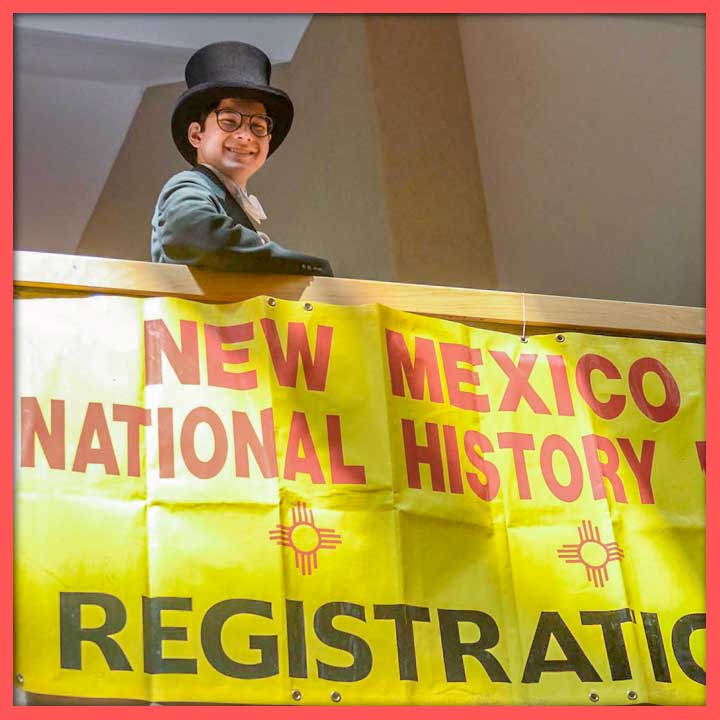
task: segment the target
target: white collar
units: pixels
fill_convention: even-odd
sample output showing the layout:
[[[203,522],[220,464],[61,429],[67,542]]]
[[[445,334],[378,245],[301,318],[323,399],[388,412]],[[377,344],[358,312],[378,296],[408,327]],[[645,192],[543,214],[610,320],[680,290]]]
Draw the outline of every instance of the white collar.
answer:
[[[233,180],[213,166],[206,163],[199,163],[213,172],[223,184],[251,219],[258,224],[267,219],[267,217],[262,206],[256,196],[249,194]]]

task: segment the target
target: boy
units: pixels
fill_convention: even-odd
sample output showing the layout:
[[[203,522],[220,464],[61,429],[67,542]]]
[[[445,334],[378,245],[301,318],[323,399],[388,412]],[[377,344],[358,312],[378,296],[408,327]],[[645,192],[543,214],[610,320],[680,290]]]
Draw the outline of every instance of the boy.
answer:
[[[254,228],[266,218],[258,200],[247,192],[247,182],[282,142],[290,129],[293,117],[292,101],[283,91],[269,86],[270,62],[264,53],[251,45],[231,41],[211,44],[197,51],[188,61],[185,72],[188,89],[179,99],[172,116],[172,135],[178,150],[193,167],[172,177],[161,190],[152,221],[151,251],[152,261],[176,263],[222,270],[264,273],[283,273],[333,276],[332,270],[327,260],[288,251]]]

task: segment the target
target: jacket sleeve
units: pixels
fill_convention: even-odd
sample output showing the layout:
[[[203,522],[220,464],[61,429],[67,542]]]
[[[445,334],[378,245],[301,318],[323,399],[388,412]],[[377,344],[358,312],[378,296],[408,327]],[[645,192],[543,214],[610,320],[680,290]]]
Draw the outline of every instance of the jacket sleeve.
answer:
[[[187,172],[172,178],[161,191],[154,220],[154,252],[159,252],[162,261],[225,270],[241,270],[247,265],[248,255],[255,256],[258,260],[269,253],[269,249],[262,241],[257,232],[237,223],[225,213],[217,197],[200,176]]]

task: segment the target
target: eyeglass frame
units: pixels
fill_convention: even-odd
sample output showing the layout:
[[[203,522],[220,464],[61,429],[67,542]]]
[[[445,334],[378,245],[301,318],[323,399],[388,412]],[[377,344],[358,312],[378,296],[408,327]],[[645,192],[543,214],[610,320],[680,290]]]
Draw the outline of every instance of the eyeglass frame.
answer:
[[[245,118],[248,118],[248,126],[253,135],[260,138],[267,137],[272,133],[274,122],[270,116],[262,114],[245,114],[230,108],[217,108],[213,111],[216,116],[219,128],[225,132],[232,133],[242,128]],[[226,113],[231,113],[240,116],[240,122],[236,127],[231,130],[226,130],[220,123],[220,119],[219,115],[221,112]],[[267,132],[263,135],[259,135],[253,130],[252,123],[254,118],[259,118],[267,123]]]

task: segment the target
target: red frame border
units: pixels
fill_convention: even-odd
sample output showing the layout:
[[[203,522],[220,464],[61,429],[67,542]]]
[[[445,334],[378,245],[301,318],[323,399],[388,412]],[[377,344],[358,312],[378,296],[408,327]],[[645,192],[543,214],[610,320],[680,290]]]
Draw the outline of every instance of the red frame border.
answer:
[[[720,289],[711,282],[717,280],[718,254],[718,141],[720,84],[719,73],[720,55],[719,14],[712,0],[505,0],[463,0],[447,3],[430,0],[392,2],[379,0],[345,3],[343,7],[328,0],[309,2],[273,0],[266,11],[292,13],[364,12],[423,13],[604,13],[637,13],[704,14],[706,18],[706,244],[707,346],[707,427],[719,427],[717,402],[720,380],[717,348],[718,296]],[[0,637],[0,709],[3,717],[28,713],[49,718],[131,718],[147,712],[146,706],[49,706],[29,708],[13,706],[13,599],[12,586],[13,562],[13,440],[12,247],[13,229],[12,162],[2,167],[2,216],[5,232],[2,255],[0,285],[9,293],[0,303],[0,327],[10,342],[7,351],[0,356],[0,456],[8,473],[0,504],[0,525],[4,539],[0,563],[3,591],[0,596],[2,630]],[[689,718],[712,717],[719,707],[717,674],[720,663],[720,640],[716,622],[717,594],[720,577],[718,551],[719,525],[707,523],[707,673],[709,680],[705,707],[582,707],[572,706],[532,707],[533,717],[555,719],[626,715],[635,718]],[[246,712],[256,717],[279,718],[289,712],[296,718],[316,718],[323,716],[412,718],[469,717],[522,718],[528,714],[527,706],[359,707],[265,707],[207,706],[201,711],[217,717]],[[0,96],[3,100],[7,147],[13,148],[13,14],[18,13],[98,13],[97,6],[87,0],[11,0],[2,8]],[[239,10],[236,2],[212,0],[198,11],[198,4],[185,0],[111,1],[103,7],[103,13],[231,13]],[[153,710],[177,717],[194,717],[198,706],[172,706]],[[719,507],[720,490],[712,482],[707,484],[707,508]],[[711,441],[707,459],[708,474],[714,474],[720,450]]]

